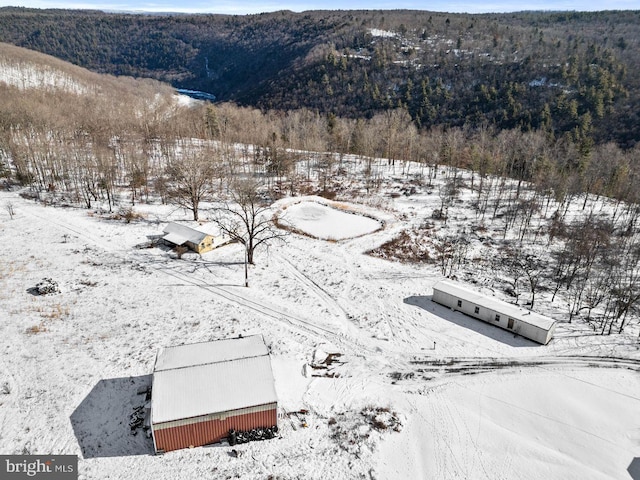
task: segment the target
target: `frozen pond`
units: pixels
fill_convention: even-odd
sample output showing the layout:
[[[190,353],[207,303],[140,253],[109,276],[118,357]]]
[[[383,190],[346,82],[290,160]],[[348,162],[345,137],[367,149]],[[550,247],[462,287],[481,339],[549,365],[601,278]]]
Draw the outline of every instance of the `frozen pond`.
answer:
[[[281,223],[314,237],[327,240],[342,240],[356,237],[377,231],[382,227],[380,222],[371,218],[355,213],[350,213],[315,202],[307,201],[289,206],[280,219]]]

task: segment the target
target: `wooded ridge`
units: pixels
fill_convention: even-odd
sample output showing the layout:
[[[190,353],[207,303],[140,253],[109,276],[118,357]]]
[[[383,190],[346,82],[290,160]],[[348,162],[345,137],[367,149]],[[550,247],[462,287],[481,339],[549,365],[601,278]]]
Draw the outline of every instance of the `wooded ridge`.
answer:
[[[640,11],[568,12],[531,12],[475,15],[411,11],[318,11],[295,13],[286,11],[248,16],[208,15],[152,15],[114,14],[95,11],[41,10],[9,7],[0,9],[0,40],[58,57],[97,72],[155,78],[179,87],[212,92],[220,100],[266,109],[288,110],[306,108],[324,115],[356,119],[399,108],[406,110],[418,128],[491,126],[500,129],[540,130],[556,138],[567,136],[587,155],[594,144],[614,142],[624,149],[635,146],[640,136]]]

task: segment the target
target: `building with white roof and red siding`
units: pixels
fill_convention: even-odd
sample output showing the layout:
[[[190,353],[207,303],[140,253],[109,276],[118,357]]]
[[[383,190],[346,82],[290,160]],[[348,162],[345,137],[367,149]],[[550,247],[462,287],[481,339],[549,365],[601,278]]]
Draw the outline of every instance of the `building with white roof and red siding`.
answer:
[[[151,405],[151,429],[156,453],[216,443],[229,436],[230,430],[243,431],[277,426],[277,397],[268,349],[261,335],[161,348],[158,352],[154,369]]]

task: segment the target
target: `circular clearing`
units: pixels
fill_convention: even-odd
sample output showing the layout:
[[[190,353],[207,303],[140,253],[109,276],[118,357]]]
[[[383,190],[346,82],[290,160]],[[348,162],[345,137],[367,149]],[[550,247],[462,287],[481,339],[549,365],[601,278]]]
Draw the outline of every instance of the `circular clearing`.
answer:
[[[304,234],[320,239],[329,240],[343,240],[357,237],[374,232],[382,228],[381,222],[358,213],[338,209],[312,201],[305,201],[289,206],[279,220],[282,225],[293,229]]]

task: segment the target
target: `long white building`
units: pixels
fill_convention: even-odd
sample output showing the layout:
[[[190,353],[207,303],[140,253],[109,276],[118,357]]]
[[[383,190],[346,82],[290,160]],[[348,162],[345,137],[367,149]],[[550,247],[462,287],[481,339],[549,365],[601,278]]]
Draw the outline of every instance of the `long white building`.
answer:
[[[445,280],[437,283],[433,288],[433,301],[475,318],[520,335],[539,343],[545,345],[551,340],[556,326],[556,320],[519,307],[501,300],[483,295],[455,282]]]

